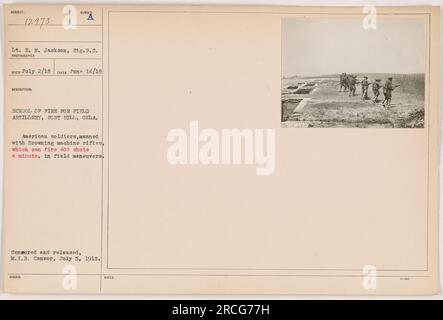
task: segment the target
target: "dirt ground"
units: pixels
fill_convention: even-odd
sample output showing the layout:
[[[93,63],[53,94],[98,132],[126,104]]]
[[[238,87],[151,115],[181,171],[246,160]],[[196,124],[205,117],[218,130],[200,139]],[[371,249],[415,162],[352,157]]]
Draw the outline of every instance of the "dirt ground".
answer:
[[[361,93],[361,85],[357,84],[356,95],[350,97],[348,92],[339,92],[339,76],[335,75],[313,78],[292,78],[283,80],[282,101],[286,115],[284,121],[282,116],[282,127],[369,127],[424,128],[424,97],[425,83],[424,74],[398,75],[368,74],[370,82],[377,78],[382,79],[381,84],[383,85],[388,76],[393,76],[393,85],[401,85],[392,92],[391,106],[385,109],[381,103],[384,98],[381,88],[378,104],[372,101],[373,95],[371,85],[368,90],[369,100],[362,100]],[[315,82],[315,89],[307,94],[299,94],[294,87],[299,87],[308,82]],[[358,75],[358,82],[363,79],[363,75]],[[299,98],[303,99],[300,107]]]

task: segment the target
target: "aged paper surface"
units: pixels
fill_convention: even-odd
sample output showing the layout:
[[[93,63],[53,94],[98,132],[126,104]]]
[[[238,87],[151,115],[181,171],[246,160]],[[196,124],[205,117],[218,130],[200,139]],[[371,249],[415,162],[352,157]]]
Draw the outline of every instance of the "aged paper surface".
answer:
[[[406,294],[431,294],[439,292],[438,251],[439,57],[439,9],[430,7],[380,7],[369,16],[360,8],[293,7],[30,5],[4,5],[5,120],[4,265],[4,287],[7,292],[93,293]]]

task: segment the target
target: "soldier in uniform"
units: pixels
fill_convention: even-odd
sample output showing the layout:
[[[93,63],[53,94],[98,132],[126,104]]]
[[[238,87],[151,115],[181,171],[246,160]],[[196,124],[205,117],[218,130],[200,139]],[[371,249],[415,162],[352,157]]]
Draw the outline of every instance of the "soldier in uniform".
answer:
[[[372,89],[374,96],[373,102],[376,103],[378,102],[378,97],[380,94],[379,89],[381,88],[381,84],[380,83],[381,79],[375,79],[375,82],[372,83]]]
[[[340,87],[339,91],[342,91],[342,87],[344,92],[347,90],[347,75],[346,73],[342,73],[340,76]]]
[[[394,78],[390,77],[386,81],[383,87],[383,91],[384,97],[383,105],[385,108],[389,107],[391,102],[392,92],[393,91],[395,87],[398,87],[398,85],[393,87],[392,80]]]
[[[368,92],[369,84],[368,77],[366,76],[364,76],[364,78],[361,83],[362,91],[362,100],[366,100],[369,99],[368,96]]]
[[[350,93],[349,91],[349,96],[355,96],[355,93],[357,80],[355,75],[350,75],[348,79],[349,79],[348,82]]]
[[[352,76],[351,74],[347,74],[345,80],[346,85],[347,89],[350,89],[350,84]]]

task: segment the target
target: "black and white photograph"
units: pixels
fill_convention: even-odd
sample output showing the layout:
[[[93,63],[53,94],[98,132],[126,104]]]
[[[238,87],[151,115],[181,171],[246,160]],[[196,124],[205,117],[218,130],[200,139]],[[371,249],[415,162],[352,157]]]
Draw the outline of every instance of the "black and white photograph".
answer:
[[[282,81],[281,104],[281,127],[286,128],[424,128],[425,118],[425,107],[427,27],[426,20],[422,17],[377,16],[374,25],[366,27],[363,20],[365,16],[335,17],[322,18],[282,18]]]

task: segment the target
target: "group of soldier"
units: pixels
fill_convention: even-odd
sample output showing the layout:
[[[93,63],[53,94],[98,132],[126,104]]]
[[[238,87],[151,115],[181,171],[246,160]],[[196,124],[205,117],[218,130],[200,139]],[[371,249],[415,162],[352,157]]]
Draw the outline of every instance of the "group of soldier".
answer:
[[[389,76],[382,87],[381,83],[381,79],[376,79],[371,83],[365,75],[362,81],[357,81],[357,76],[350,74],[342,73],[340,76],[340,87],[339,91],[349,92],[349,96],[355,96],[356,86],[357,84],[361,84],[362,92],[362,100],[369,100],[368,91],[370,85],[371,85],[374,98],[371,100],[375,103],[379,102],[378,98],[380,94],[380,88],[383,91],[384,99],[382,103],[385,108],[390,106],[392,96],[392,92],[396,86],[394,86],[392,82],[393,78]]]

